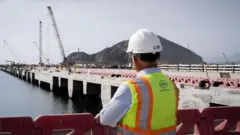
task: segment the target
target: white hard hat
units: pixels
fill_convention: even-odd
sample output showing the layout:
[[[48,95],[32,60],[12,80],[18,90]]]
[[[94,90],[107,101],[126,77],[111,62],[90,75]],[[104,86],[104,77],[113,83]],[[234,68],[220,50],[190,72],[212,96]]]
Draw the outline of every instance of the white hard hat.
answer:
[[[152,53],[161,52],[162,50],[162,46],[160,40],[157,35],[156,35],[152,32],[149,31],[145,29],[140,29],[132,35],[129,40],[128,45],[127,52],[136,53]]]

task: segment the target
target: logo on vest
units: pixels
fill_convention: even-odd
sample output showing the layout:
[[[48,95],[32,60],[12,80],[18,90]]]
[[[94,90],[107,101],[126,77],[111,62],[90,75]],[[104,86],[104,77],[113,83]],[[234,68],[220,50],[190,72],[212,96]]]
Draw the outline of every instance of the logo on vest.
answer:
[[[164,80],[160,80],[159,85],[161,89],[159,90],[162,91],[169,91],[168,87],[168,83]]]

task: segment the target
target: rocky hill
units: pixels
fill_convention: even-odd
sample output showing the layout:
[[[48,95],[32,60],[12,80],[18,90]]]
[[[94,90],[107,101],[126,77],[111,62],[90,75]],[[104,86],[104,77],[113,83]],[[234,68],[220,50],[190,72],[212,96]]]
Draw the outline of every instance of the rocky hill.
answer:
[[[68,60],[80,63],[86,63],[97,62],[101,63],[118,64],[124,64],[128,63],[128,55],[126,52],[127,47],[128,43],[128,40],[126,40],[118,43],[110,47],[104,49],[99,52],[90,55],[84,52],[75,52],[70,54],[67,58]],[[190,50],[187,49],[175,43],[164,38],[159,36],[159,38],[161,42],[163,47],[163,51],[161,55],[161,63],[169,63],[178,64],[182,63],[187,64],[196,64],[203,63],[203,59],[198,55]]]

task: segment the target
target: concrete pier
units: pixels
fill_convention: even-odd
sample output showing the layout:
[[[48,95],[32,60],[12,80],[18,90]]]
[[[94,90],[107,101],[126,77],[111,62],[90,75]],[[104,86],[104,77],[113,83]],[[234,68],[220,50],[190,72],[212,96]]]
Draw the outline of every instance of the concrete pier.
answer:
[[[127,78],[123,78],[117,77],[94,75],[84,74],[74,74],[76,73],[69,74],[65,71],[57,72],[40,70],[24,70],[13,68],[0,68],[3,71],[20,78],[25,81],[49,90],[74,99],[80,98],[85,96],[89,96],[93,95],[101,97],[102,104],[105,105],[108,103],[116,91],[118,87],[123,81],[127,80]],[[209,103],[213,103],[232,106],[240,106],[240,91],[236,90],[220,88],[211,88],[210,90],[206,90],[194,89],[190,87],[186,87],[184,88],[180,88],[180,95],[179,108],[199,108],[197,109],[209,107]],[[179,84],[176,85],[179,86]]]

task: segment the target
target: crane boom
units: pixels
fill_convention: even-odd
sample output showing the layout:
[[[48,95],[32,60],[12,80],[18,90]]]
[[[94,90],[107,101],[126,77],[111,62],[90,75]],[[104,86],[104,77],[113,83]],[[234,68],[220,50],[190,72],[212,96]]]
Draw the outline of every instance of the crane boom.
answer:
[[[225,59],[227,64],[229,64],[229,62],[225,54],[226,53],[222,53]]]
[[[48,8],[48,12],[50,16],[53,27],[53,29],[54,29],[58,44],[62,58],[64,63],[66,63],[66,58],[64,49],[60,38],[59,32],[57,28],[56,22],[53,15],[53,12],[50,6],[46,7]]]
[[[44,53],[42,51],[42,55],[45,60],[46,60],[49,65],[50,65],[50,64],[49,60],[45,57]],[[35,41],[33,42],[37,48],[38,50],[39,48],[39,47]]]
[[[39,64],[42,65],[43,64],[42,59],[42,23],[40,20],[39,25]]]
[[[21,62],[17,56],[12,49],[8,44],[5,39],[4,41],[3,39],[3,42],[8,48],[15,57],[20,64]]]

